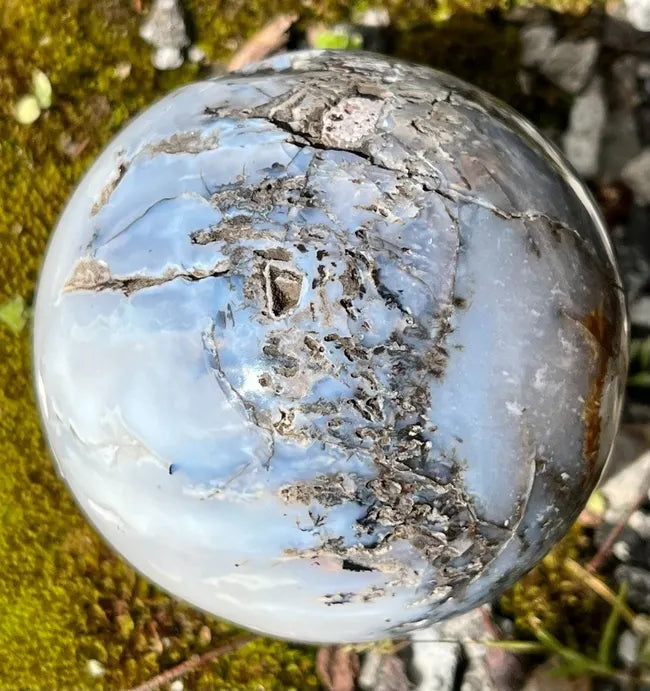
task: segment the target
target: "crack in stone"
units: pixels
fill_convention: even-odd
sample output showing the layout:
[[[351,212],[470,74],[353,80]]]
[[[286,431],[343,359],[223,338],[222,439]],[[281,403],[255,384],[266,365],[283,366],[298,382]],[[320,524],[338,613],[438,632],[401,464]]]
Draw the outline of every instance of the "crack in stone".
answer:
[[[507,211],[475,195],[468,193],[471,188],[469,180],[456,168],[467,189],[461,189],[452,183],[444,184],[439,171],[435,169],[433,179],[415,171],[413,164],[407,164],[406,168],[388,164],[369,151],[373,140],[368,136],[362,145],[350,146],[342,146],[336,143],[328,144],[322,141],[322,133],[315,133],[307,127],[298,127],[286,118],[276,115],[278,111],[290,102],[288,98],[277,97],[273,102],[252,109],[212,108],[205,108],[206,114],[221,117],[225,116],[240,119],[261,119],[290,135],[288,141],[300,148],[308,148],[335,153],[352,153],[369,164],[394,173],[421,185],[423,189],[437,194],[451,201],[467,203],[481,207],[503,219],[536,221],[543,220],[548,223],[550,232],[556,235],[561,231],[573,235],[583,246],[585,242],[576,229],[547,214],[533,210],[523,212]],[[429,161],[416,154],[415,161],[431,166]],[[344,92],[335,103],[336,106],[346,97]],[[321,118],[323,113],[319,111]]]
[[[267,451],[260,463],[264,469],[269,470],[271,460],[275,452],[275,439],[273,429],[264,425],[257,414],[255,407],[250,404],[229,381],[221,366],[218,346],[215,334],[216,324],[212,321],[211,325],[203,334],[203,344],[208,360],[209,365],[214,373],[220,387],[228,399],[234,403],[235,408],[239,410],[241,416],[263,433],[267,444]],[[247,463],[244,468],[240,469],[230,481],[233,481],[250,467],[251,463]],[[220,489],[224,489],[228,484],[228,480]]]
[[[118,166],[115,177],[103,187],[98,200],[93,205],[89,214],[93,216],[97,214],[109,200],[111,196],[119,184],[121,182],[129,167],[130,163],[121,162]]]
[[[103,187],[99,197],[91,208],[90,215],[95,216],[107,204],[129,169],[140,155],[147,153],[152,157],[161,153],[173,155],[178,154],[189,154],[194,155],[216,149],[219,145],[219,135],[215,132],[206,137],[202,137],[199,131],[192,131],[183,133],[176,133],[168,138],[149,143],[141,148],[133,154],[128,162],[119,162],[116,174],[112,180]]]
[[[89,256],[80,259],[74,268],[72,274],[64,286],[64,292],[85,291],[98,291],[109,290],[120,291],[127,297],[138,291],[163,284],[180,278],[190,281],[196,281],[228,275],[230,271],[230,261],[219,262],[211,269],[196,268],[187,270],[170,268],[159,276],[153,276],[142,274],[137,274],[126,276],[114,276],[107,263]]]
[[[143,219],[154,209],[161,204],[179,199],[195,199],[203,201],[207,203],[207,199],[198,193],[185,192],[179,195],[168,197],[164,197],[155,201],[151,204],[140,214],[125,226],[103,242],[98,246],[94,246],[97,239],[96,233],[87,249],[95,249],[104,248],[116,239],[131,230],[135,224]]]

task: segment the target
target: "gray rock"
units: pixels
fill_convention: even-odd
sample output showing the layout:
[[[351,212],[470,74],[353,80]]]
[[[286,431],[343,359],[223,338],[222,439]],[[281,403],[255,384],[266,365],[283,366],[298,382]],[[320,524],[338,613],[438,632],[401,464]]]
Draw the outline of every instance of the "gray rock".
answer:
[[[407,677],[403,660],[395,654],[382,654],[374,649],[365,655],[363,664],[357,680],[357,685],[364,691],[414,691],[414,686]]]
[[[599,51],[599,45],[597,40],[593,38],[587,38],[582,40],[562,40],[556,43],[540,65],[540,71],[550,80],[564,90],[570,93],[578,93],[587,83],[592,73]]]
[[[637,300],[634,304],[630,306],[630,320],[632,325],[650,329],[650,296],[643,296]]]
[[[639,79],[645,80],[650,80],[650,66],[650,61],[644,60],[638,63],[636,72]],[[648,82],[646,89],[650,91],[650,81]]]
[[[558,675],[558,669],[562,664],[558,658],[552,658],[535,669],[523,687],[522,691],[591,691],[592,687],[591,681],[586,677],[569,678]]]
[[[629,527],[637,533],[644,540],[650,540],[650,514],[640,510],[636,510],[630,517],[628,523]]]
[[[148,15],[140,29],[140,36],[156,49],[152,56],[152,62],[156,69],[163,70],[175,69],[181,66],[184,60],[182,50],[189,45],[190,41],[187,35],[186,28],[181,8],[178,0],[154,0]]]
[[[626,667],[632,667],[636,665],[638,659],[640,648],[640,641],[637,635],[632,630],[625,630],[619,637],[617,648],[617,656]]]
[[[635,28],[640,31],[646,32],[650,32],[650,0],[624,0],[617,7],[615,14],[629,23]]]
[[[550,25],[529,25],[522,28],[520,34],[520,38],[522,50],[520,61],[524,67],[537,67],[544,61],[555,42],[556,38],[556,28]]]
[[[611,552],[618,560],[622,562],[626,562],[630,560],[631,556],[631,550],[630,543],[627,541],[622,539],[617,541],[612,545]]]
[[[612,455],[604,473],[599,489],[607,501],[608,506],[606,519],[615,523],[635,501],[640,490],[639,479],[647,476],[650,471],[650,453],[644,452],[647,447],[647,438],[637,426],[624,426],[617,437]]]
[[[610,109],[607,115],[601,145],[600,172],[599,178],[606,184],[620,179],[621,172],[625,165],[639,153],[642,147],[639,135],[636,109],[640,101],[637,80],[637,57],[626,55],[613,62],[608,75],[606,89]]]
[[[623,55],[612,63],[610,70],[609,91],[610,98],[615,101],[618,107],[628,109],[632,109],[638,105],[639,101],[639,91],[637,79],[642,78],[643,66],[648,63],[643,61],[639,61],[634,55]]]
[[[635,301],[644,294],[645,287],[650,279],[650,237],[647,230],[650,225],[650,205],[642,206],[636,204],[629,209],[625,223],[614,228],[612,232],[612,236],[620,263],[622,276],[628,300],[628,304],[633,305]]]
[[[605,182],[610,182],[620,179],[621,172],[628,162],[639,154],[641,146],[634,110],[630,109],[622,109],[618,108],[608,113],[602,135],[599,167],[600,171],[599,178]]]
[[[533,25],[548,24],[552,19],[551,13],[548,9],[535,5],[518,5],[506,12],[505,16],[508,22],[516,23],[526,25]]]
[[[603,46],[627,53],[650,56],[650,44],[647,33],[639,30],[626,21],[610,15],[605,18],[603,29],[601,35]]]
[[[621,173],[622,180],[628,185],[634,194],[635,202],[640,205],[650,205],[650,147],[646,147],[634,158],[626,164]]]
[[[434,642],[418,641],[414,636],[412,646],[413,652],[412,663],[417,671],[418,681],[415,691],[453,691],[462,658],[462,647],[460,643],[439,641]]]
[[[586,178],[594,178],[598,172],[601,141],[606,118],[606,106],[601,77],[594,77],[587,89],[575,98],[570,112],[569,127],[562,140],[563,149],[565,154],[579,174]]]
[[[382,654],[372,648],[368,653],[365,654],[357,680],[357,684],[362,691],[374,691],[378,678],[381,664]]]
[[[635,422],[641,424],[647,424],[650,420],[650,407],[647,403],[631,400],[626,403],[626,417]]]
[[[627,598],[629,605],[637,611],[646,613],[650,612],[650,572],[643,568],[626,564],[622,564],[615,569],[614,575],[617,583],[627,582],[629,588]]]
[[[618,560],[631,566],[646,569],[650,566],[650,514],[641,508],[633,513],[613,545],[611,551]],[[595,531],[595,544],[601,548],[615,526],[621,520],[612,520],[610,513],[605,512],[605,522]]]
[[[421,681],[417,691],[429,691],[447,689],[458,689],[462,691],[497,691],[490,676],[485,646],[475,642],[493,638],[492,633],[487,630],[480,608],[456,617],[415,632],[411,636],[413,652],[412,664],[414,676]],[[455,681],[459,663],[464,658],[466,665],[459,686]],[[456,663],[452,666],[452,658],[456,654]],[[423,685],[428,680],[429,686]],[[453,685],[444,686],[445,682]]]

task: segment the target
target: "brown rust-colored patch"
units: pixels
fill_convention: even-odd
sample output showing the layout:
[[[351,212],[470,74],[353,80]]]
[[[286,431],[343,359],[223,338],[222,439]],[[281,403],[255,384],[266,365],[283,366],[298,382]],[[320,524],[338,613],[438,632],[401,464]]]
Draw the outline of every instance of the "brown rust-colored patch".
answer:
[[[602,307],[593,310],[581,321],[591,335],[595,361],[595,375],[591,383],[583,414],[585,429],[583,443],[583,453],[588,465],[589,477],[590,479],[596,471],[596,464],[600,450],[601,418],[601,405],[608,368],[610,360],[613,355],[613,347],[616,330]]]

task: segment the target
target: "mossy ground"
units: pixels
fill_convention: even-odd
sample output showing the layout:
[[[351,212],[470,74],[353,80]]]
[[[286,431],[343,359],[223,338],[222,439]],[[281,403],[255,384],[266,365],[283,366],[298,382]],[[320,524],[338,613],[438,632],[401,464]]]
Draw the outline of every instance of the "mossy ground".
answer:
[[[236,633],[233,627],[179,604],[144,581],[104,545],[84,520],[55,473],[40,431],[31,385],[29,332],[14,317],[0,322],[0,684],[2,690],[126,689]],[[75,183],[112,134],[133,114],[170,89],[197,77],[199,68],[188,63],[173,73],[156,73],[149,61],[150,48],[138,38],[139,3],[123,0],[6,0],[0,7],[0,307],[20,296],[30,305],[47,237]],[[299,11],[303,22],[344,20],[364,3],[348,4],[345,0],[221,0],[192,0],[186,4],[194,38],[212,60],[223,59],[278,11]],[[240,651],[185,679],[185,689],[316,689],[313,651],[261,638]],[[476,12],[502,5],[501,0],[389,0],[377,3],[388,7],[396,34],[396,52],[445,66],[447,38],[460,45],[467,39],[458,20],[446,30],[439,20],[459,10]],[[512,100],[501,88],[514,82],[510,56],[516,48],[512,34],[483,33],[480,20],[468,19],[477,46],[507,65],[507,79],[467,57],[458,72],[476,82],[489,75],[483,85]],[[29,89],[33,69],[40,68],[48,75],[54,90],[54,104],[31,126],[20,126],[12,116],[12,104]],[[105,675],[93,680],[86,671],[86,660],[97,659],[106,669]],[[434,30],[437,49],[426,54],[421,37]],[[583,11],[585,0],[566,0],[566,10]],[[489,47],[499,36],[506,41],[495,55]],[[423,27],[414,33],[406,30],[415,25]],[[481,69],[472,76],[473,65]]]
[[[524,576],[500,598],[500,606],[504,614],[513,618],[518,637],[535,639],[531,624],[531,618],[540,626],[570,648],[595,656],[609,610],[608,605],[567,568],[568,559],[583,563],[593,550],[591,537],[578,522],[543,560],[539,565]]]

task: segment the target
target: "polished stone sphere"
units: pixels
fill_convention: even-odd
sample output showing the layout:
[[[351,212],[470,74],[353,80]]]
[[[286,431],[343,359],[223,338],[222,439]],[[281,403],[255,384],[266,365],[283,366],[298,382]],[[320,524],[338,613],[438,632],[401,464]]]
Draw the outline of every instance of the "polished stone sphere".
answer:
[[[59,470],[89,520],[130,563],[161,587],[203,609],[258,631],[302,641],[361,641],[389,637],[461,612],[494,597],[539,560],[575,519],[599,476],[616,432],[626,365],[626,327],[622,289],[606,230],[590,196],[555,148],[515,112],[467,84],[427,68],[363,53],[315,51],[279,56],[237,73],[183,87],[152,106],[123,130],[98,158],[72,197],[52,237],[39,284],[35,318],[35,381],[44,424]]]

